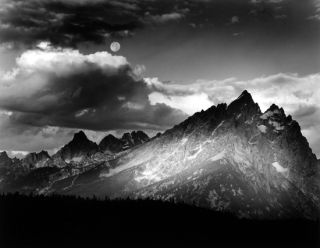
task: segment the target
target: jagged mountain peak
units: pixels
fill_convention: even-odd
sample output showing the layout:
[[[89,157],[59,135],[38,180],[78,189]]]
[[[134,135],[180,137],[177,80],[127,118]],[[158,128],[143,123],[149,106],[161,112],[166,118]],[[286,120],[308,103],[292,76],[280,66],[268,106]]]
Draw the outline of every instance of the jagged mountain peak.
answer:
[[[2,151],[4,152],[0,152],[0,167],[7,167],[12,165],[13,161],[8,155],[6,151]]]
[[[150,140],[150,139],[147,134],[140,130],[137,131],[127,132],[123,134],[121,138],[119,139],[114,136],[110,134],[103,138],[99,144],[100,149],[104,152],[105,151],[110,151],[114,153],[118,153],[119,152],[127,149],[144,143]]]
[[[268,109],[267,111],[270,110],[271,111],[276,110],[280,110],[280,107],[277,105],[273,103]]]
[[[138,130],[140,131],[135,131],[131,132],[131,136],[135,145],[141,144],[151,139],[149,137],[146,133],[142,132],[144,131]]]
[[[76,141],[80,141],[87,140],[85,141],[89,140],[84,132],[82,130],[74,134],[73,140]]]
[[[248,120],[252,120],[256,116],[261,115],[261,111],[259,105],[253,101],[251,94],[246,90],[244,90],[239,97],[228,105],[225,103],[220,103],[216,106],[214,105],[207,109],[208,110],[198,112],[191,116],[181,123],[166,131],[165,134],[171,134],[178,129],[182,130],[186,133],[192,132],[207,123],[213,128],[217,126],[223,121],[228,119],[232,120],[236,120],[240,123]]]
[[[246,116],[247,117],[251,117],[251,116],[256,114],[260,114],[261,112],[259,105],[256,103],[254,101],[250,93],[246,90],[244,90],[238,98],[230,103],[227,108],[228,114],[231,115],[240,114],[240,113]]]
[[[22,163],[25,167],[32,168],[37,168],[44,167],[46,166],[46,162],[51,159],[51,158],[47,151],[46,151],[43,150],[38,153],[34,152],[32,152],[26,155],[26,157],[22,159]]]
[[[5,157],[5,159],[9,158],[6,151],[2,151],[4,152],[0,152],[0,159],[4,159]]]
[[[90,156],[96,153],[100,150],[98,146],[94,141],[89,140],[83,131],[78,131],[80,132],[75,133],[73,139],[67,144],[58,151],[53,157],[54,159],[58,159],[59,157],[64,160],[67,161],[74,161],[72,160],[78,161],[82,160],[82,158],[89,156]]]
[[[131,136],[136,135],[143,136],[141,135],[146,136],[148,135],[144,132],[140,130],[136,130],[138,131],[133,131],[131,132]]]
[[[273,104],[266,110],[266,112],[271,111],[278,115],[280,115],[286,117],[285,112],[283,108],[278,106],[279,105]]]
[[[99,145],[103,143],[105,143],[108,142],[106,143],[112,142],[116,140],[118,140],[114,135],[110,134],[109,134],[103,138],[100,142]]]
[[[252,95],[246,90],[244,90],[237,99],[237,100],[241,99],[252,100],[253,102]]]
[[[41,151],[37,153],[38,152],[32,152],[26,155],[26,159],[28,157],[33,157],[42,158],[47,157],[45,158],[50,158],[50,156],[48,152],[44,150]]]
[[[107,151],[109,151],[115,153],[120,152],[122,149],[123,144],[122,144],[121,140],[117,138],[113,135],[111,134],[109,134],[106,136],[100,141],[99,146],[100,150],[104,152]]]
[[[292,121],[292,117],[290,116],[287,117],[284,110],[275,104],[272,104],[261,116],[260,118],[264,120],[275,121],[281,122],[283,123],[288,122],[288,123]]]
[[[247,104],[245,103],[250,104],[255,103],[253,99],[251,94],[246,90],[244,90],[239,96],[239,97],[232,102],[229,106],[232,104]]]
[[[128,132],[127,132],[123,134],[121,139],[129,139],[127,140],[131,139],[131,134]]]
[[[39,152],[39,154],[49,157],[50,157],[49,153],[47,151],[43,150]]]

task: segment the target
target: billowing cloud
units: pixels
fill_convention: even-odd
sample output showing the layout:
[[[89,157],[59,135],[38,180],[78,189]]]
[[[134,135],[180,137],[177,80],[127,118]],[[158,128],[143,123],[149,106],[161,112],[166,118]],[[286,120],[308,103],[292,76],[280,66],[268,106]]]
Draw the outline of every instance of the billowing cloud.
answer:
[[[314,2],[315,9],[313,14],[308,17],[309,20],[316,20],[320,21],[320,0],[313,0]]]
[[[16,131],[17,127],[20,131],[26,130],[38,133],[44,128],[50,127],[71,128],[77,128],[102,131],[118,129],[156,129],[161,130],[170,127],[186,118],[186,114],[163,103],[150,103],[148,96],[151,92],[149,87],[139,74],[145,69],[142,65],[133,70],[125,57],[112,55],[107,52],[100,52],[84,55],[77,50],[71,49],[56,48],[47,43],[40,43],[36,49],[25,51],[16,61],[17,66],[10,71],[3,73],[0,77],[0,107],[3,111],[2,130],[8,134]],[[25,150],[20,148],[14,150]]]

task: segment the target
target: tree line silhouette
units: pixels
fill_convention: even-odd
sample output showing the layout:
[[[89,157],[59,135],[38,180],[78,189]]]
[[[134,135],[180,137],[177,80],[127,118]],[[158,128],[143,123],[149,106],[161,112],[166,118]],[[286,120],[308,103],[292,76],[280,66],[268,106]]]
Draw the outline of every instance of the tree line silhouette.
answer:
[[[258,247],[317,247],[319,243],[319,221],[297,219],[277,220],[253,220],[239,219],[229,213],[217,212],[210,210],[171,201],[166,202],[147,199],[142,200],[122,199],[111,200],[107,198],[103,199],[93,198],[83,198],[75,196],[55,195],[46,196],[42,195],[25,195],[17,193],[0,195],[0,247],[140,247]]]

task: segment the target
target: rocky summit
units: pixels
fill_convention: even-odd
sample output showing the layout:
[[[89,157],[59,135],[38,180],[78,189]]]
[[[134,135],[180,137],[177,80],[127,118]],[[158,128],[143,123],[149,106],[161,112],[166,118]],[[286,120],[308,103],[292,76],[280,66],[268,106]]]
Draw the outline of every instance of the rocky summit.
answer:
[[[44,151],[42,151],[38,153],[30,153],[21,161],[23,165],[24,166],[30,168],[36,168],[45,167],[48,160],[50,160],[50,156],[49,156],[48,152]]]
[[[245,91],[229,105],[221,104],[195,114],[162,134],[150,139],[141,132],[125,133],[120,140],[110,134],[102,140],[99,146],[87,139],[83,133],[76,134],[73,140],[54,156],[66,159],[74,159],[85,154],[92,157],[90,168],[67,176],[48,179],[47,185],[37,188],[36,192],[43,194],[53,193],[86,196],[108,197],[113,198],[129,197],[134,199],[145,198],[186,203],[219,211],[229,212],[243,218],[287,218],[291,217],[314,218],[318,215],[320,203],[319,176],[319,163],[302,134],[299,124],[286,114],[282,108],[273,105],[266,111],[262,113],[258,104],[254,102],[249,92]],[[112,152],[112,156],[103,155],[105,151]]]
[[[61,157],[64,161],[68,162],[73,161],[79,162],[84,157],[92,155],[98,152],[100,150],[99,149],[97,144],[89,140],[83,131],[79,131],[81,132],[76,133],[71,141],[57,152],[54,157]]]
[[[117,153],[126,150],[135,146],[140,145],[144,143],[149,141],[150,139],[147,134],[146,134],[142,131],[134,131],[130,133],[124,133],[122,137],[122,138],[119,139],[114,136],[110,134],[103,138],[99,144],[99,146],[100,150],[104,152],[108,151],[113,153]]]

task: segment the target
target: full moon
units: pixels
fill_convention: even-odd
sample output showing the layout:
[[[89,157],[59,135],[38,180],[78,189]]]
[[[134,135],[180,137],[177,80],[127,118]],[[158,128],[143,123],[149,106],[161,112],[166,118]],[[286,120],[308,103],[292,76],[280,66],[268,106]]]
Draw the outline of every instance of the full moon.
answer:
[[[111,51],[114,52],[118,52],[120,49],[120,43],[118,42],[112,42],[110,46]]]

